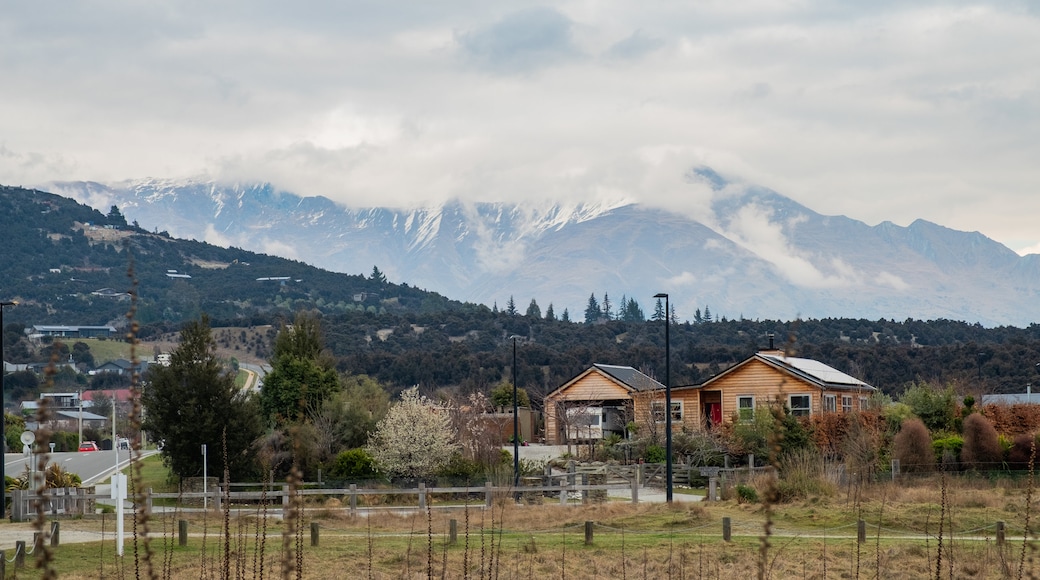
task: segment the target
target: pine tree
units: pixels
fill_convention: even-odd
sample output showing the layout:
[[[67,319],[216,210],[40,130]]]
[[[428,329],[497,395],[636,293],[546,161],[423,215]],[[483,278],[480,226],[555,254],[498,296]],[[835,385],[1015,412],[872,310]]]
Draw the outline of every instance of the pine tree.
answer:
[[[624,319],[625,321],[634,322],[641,322],[645,321],[645,316],[641,308],[634,298],[630,298],[624,309],[625,314]]]
[[[526,312],[526,316],[530,318],[541,318],[541,312],[536,300],[532,298]]]
[[[377,266],[373,266],[373,271],[369,279],[380,284],[386,284],[387,280],[386,276],[379,270]]]
[[[605,291],[602,306],[602,317],[606,320],[612,320],[612,306],[607,293]]]
[[[585,323],[590,324],[594,323],[602,317],[602,312],[596,299],[594,294],[591,294],[585,311]]]
[[[569,310],[565,307],[565,308],[561,317],[561,321],[566,323],[570,323],[571,321],[569,314]]]
[[[704,320],[700,309],[698,307],[695,312],[694,319],[695,324],[700,324],[704,322]]]
[[[659,297],[656,301],[654,312],[652,316],[652,320],[657,321],[664,320],[666,315],[664,310],[664,306],[662,301]],[[699,316],[699,308],[696,315]]]
[[[208,317],[204,316],[199,320],[187,323],[181,333],[180,345],[172,352],[169,366],[155,365],[149,368],[147,381],[142,393],[145,419],[141,428],[150,433],[153,439],[161,443],[163,460],[175,475],[182,477],[198,476],[203,473],[202,457],[199,451],[202,444],[208,444],[213,451],[208,455],[209,473],[218,473],[226,461],[233,479],[237,480],[249,476],[254,467],[252,445],[262,432],[259,410],[254,397],[235,385],[233,373],[216,356],[216,343],[212,336]],[[226,432],[227,458],[223,457],[221,441]]]
[[[510,316],[517,316],[518,312],[515,305],[514,299],[511,294],[506,305],[505,313]]]
[[[623,294],[619,303],[619,307],[614,319],[624,321],[629,320],[628,305],[628,301],[627,296]]]
[[[545,320],[551,321],[555,321],[556,319],[554,312],[552,303],[550,303],[546,310],[545,316]]]
[[[711,323],[713,321],[711,312],[709,307],[707,305],[704,310],[703,318],[705,322]]]

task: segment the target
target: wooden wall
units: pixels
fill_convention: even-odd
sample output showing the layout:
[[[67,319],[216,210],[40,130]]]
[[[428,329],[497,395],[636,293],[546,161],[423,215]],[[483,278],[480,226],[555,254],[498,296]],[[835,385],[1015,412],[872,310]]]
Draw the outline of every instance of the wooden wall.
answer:
[[[596,369],[592,369],[585,374],[578,377],[574,381],[546,397],[544,402],[545,424],[545,439],[547,444],[562,444],[559,432],[560,425],[557,416],[557,404],[563,402],[589,402],[594,404],[608,401],[631,400],[630,391]]]

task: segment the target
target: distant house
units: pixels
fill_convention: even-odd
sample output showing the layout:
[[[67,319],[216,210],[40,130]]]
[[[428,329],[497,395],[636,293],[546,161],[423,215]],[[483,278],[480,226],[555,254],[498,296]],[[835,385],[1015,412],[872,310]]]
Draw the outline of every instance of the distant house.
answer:
[[[786,356],[783,351],[767,350],[755,354],[697,386],[672,387],[672,402],[673,429],[711,429],[728,421],[751,421],[758,410],[769,405],[781,404],[796,416],[807,416],[824,413],[845,413],[863,410],[867,407],[869,396],[877,391],[875,387],[818,361]],[[654,417],[656,421],[663,421],[663,393],[658,391],[636,401],[636,417]]]
[[[981,406],[994,405],[1008,406],[1024,404],[1040,404],[1040,393],[1032,393],[1030,387],[1026,393],[995,394],[985,395],[981,395]]]
[[[633,399],[637,393],[663,389],[664,385],[631,367],[601,364],[594,365],[547,395],[544,400],[545,424],[545,439],[547,444],[561,444],[570,441],[583,441],[601,439],[612,434],[624,436],[627,424],[632,417]]]
[[[118,330],[111,326],[86,326],[64,325],[35,325],[28,331],[31,338],[49,337],[72,338],[107,338],[115,336]]]
[[[118,359],[110,361],[98,366],[93,372],[93,374],[104,373],[112,373],[122,375],[130,375],[135,370],[133,364],[129,361],[125,359]],[[149,363],[146,361],[140,361],[136,369],[139,374],[143,374],[147,369]]]

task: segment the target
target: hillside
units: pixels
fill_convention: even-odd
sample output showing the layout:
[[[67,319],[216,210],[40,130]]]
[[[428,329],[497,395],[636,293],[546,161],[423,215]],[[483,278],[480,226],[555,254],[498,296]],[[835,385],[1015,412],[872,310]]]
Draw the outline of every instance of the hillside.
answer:
[[[316,308],[328,313],[364,310],[376,313],[469,308],[460,303],[405,285],[390,284],[375,272],[369,277],[330,272],[300,262],[238,249],[173,238],[164,232],[148,232],[134,224],[128,224],[118,210],[107,215],[57,195],[22,188],[0,187],[0,227],[6,234],[5,250],[0,256],[0,271],[4,272],[0,296],[21,302],[17,308],[7,310],[7,320],[33,324],[123,325],[129,305],[128,291],[132,288],[131,271],[139,299],[137,317],[143,325],[167,322],[177,324],[205,312],[217,320],[249,322],[254,316],[265,323],[278,313],[286,314],[302,308]]]

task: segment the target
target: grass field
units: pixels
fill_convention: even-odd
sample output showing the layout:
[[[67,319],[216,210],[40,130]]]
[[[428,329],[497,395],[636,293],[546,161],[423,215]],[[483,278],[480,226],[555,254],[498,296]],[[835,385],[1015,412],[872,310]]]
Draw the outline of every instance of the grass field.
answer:
[[[1040,576],[1038,540],[1022,541],[1026,518],[1026,490],[1022,482],[947,481],[945,503],[938,478],[903,484],[878,484],[840,491],[832,496],[773,506],[769,517],[764,505],[733,502],[631,505],[628,501],[586,506],[517,506],[506,500],[489,510],[476,507],[447,509],[448,498],[427,512],[393,513],[382,511],[352,519],[342,508],[342,497],[312,501],[298,521],[303,534],[283,537],[280,504],[261,511],[254,505],[227,513],[228,543],[223,542],[224,513],[155,513],[150,522],[151,566],[158,578],[233,578],[281,577],[284,567],[302,566],[302,578],[487,578],[510,579],[559,578],[753,578],[760,570],[769,578],[1015,578]],[[63,530],[91,532],[98,541],[62,545],[54,551],[54,567],[62,578],[147,577],[144,541],[137,543],[137,559],[130,539],[123,560],[115,559],[110,515],[104,522],[95,518],[62,522]],[[176,547],[176,521],[189,521],[188,546]],[[996,521],[1006,521],[1008,539],[1002,546],[996,542]],[[767,519],[771,525],[770,547],[763,552],[760,541]],[[145,468],[146,482],[166,478],[154,465]],[[732,542],[722,541],[723,517],[731,519]],[[865,522],[865,542],[857,542],[857,519]],[[311,523],[318,524],[319,546],[311,546]],[[447,543],[451,519],[456,523],[457,543]],[[593,543],[585,545],[585,522],[592,522]],[[18,578],[39,578],[41,573],[27,569],[18,572]]]

